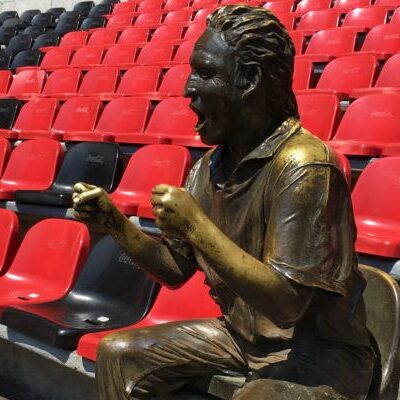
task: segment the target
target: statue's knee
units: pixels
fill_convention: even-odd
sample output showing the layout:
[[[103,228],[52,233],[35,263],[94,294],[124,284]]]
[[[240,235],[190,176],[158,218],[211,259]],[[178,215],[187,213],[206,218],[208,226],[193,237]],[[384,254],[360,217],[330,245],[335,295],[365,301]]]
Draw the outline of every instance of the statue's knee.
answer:
[[[99,345],[98,352],[98,358],[104,357],[105,359],[114,358],[118,358],[124,354],[131,345],[127,340],[126,336],[119,332],[111,334],[104,337],[101,341]]]

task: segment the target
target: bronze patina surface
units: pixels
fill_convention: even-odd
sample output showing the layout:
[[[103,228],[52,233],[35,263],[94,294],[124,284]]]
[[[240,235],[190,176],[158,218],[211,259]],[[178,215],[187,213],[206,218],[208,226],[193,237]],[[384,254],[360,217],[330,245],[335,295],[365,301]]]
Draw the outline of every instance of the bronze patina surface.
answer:
[[[185,95],[191,98],[191,106],[198,116],[197,129],[204,143],[218,146],[210,151],[193,167],[184,189],[161,184],[153,190],[152,202],[156,222],[164,235],[161,241],[145,235],[117,210],[103,190],[83,183],[76,184],[73,198],[76,217],[100,222],[147,272],[165,285],[178,286],[188,280],[198,267],[204,271],[211,295],[221,307],[223,318],[174,323],[109,335],[101,342],[97,363],[97,377],[100,400],[147,399],[166,394],[187,383],[195,376],[230,369],[249,376],[248,382],[234,394],[233,399],[272,400],[295,399],[365,399],[369,389],[375,357],[366,328],[364,303],[362,298],[365,282],[358,270],[354,247],[355,229],[349,190],[340,170],[334,153],[323,143],[301,127],[292,86],[294,48],[287,32],[275,17],[265,9],[239,5],[222,7],[209,16],[206,30],[197,43],[191,58],[192,71],[185,88]]]

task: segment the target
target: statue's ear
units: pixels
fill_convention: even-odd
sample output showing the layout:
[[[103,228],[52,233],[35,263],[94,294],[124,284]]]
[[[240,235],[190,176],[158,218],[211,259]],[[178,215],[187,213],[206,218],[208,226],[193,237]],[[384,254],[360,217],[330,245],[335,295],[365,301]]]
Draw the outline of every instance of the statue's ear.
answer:
[[[244,83],[243,88],[242,98],[244,98],[253,93],[258,87],[261,83],[262,75],[262,70],[260,66],[258,65],[251,65],[246,68]]]

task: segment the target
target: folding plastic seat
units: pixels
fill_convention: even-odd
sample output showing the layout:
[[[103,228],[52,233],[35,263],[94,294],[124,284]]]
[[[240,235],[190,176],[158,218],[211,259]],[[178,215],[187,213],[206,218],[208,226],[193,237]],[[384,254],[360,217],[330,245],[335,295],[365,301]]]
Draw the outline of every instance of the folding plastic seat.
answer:
[[[15,70],[18,72],[26,67],[38,67],[42,58],[42,54],[40,50],[34,49],[29,49],[25,50],[19,52],[15,55],[11,64],[10,69]]]
[[[24,29],[22,33],[31,35],[33,39],[35,39],[42,34],[46,32],[46,28],[42,26],[33,26],[31,25]]]
[[[75,31],[79,28],[80,22],[80,21],[79,17],[66,17],[61,19],[59,19],[55,28],[54,32],[62,36],[70,32]]]
[[[80,2],[75,4],[73,8],[73,11],[78,11],[82,16],[87,17],[89,14],[91,10],[95,5],[96,4],[92,1],[82,1]]]
[[[367,32],[372,28],[378,25],[385,24],[387,17],[387,11],[385,8],[377,7],[366,7],[362,8],[356,8],[348,12],[345,17],[343,21],[341,26],[350,28],[358,32]]]
[[[39,222],[29,229],[24,238],[8,271],[0,279],[0,307],[33,303],[40,303],[59,299],[67,293],[72,286],[80,272],[89,250],[89,232],[85,225],[79,222],[60,219],[46,219]]]
[[[155,144],[142,147],[132,155],[125,170],[120,183],[115,191],[110,195],[115,205],[126,215],[135,215],[148,218],[154,218],[150,201],[152,190],[157,184],[163,183],[181,187],[183,184],[191,164],[191,158],[188,149],[182,146]]]
[[[67,68],[54,71],[49,75],[43,88],[42,92],[40,96],[51,97],[55,98],[59,100],[63,100],[67,99],[71,97],[76,97],[77,95],[78,88],[82,79],[82,73],[79,69]]]
[[[181,9],[183,10],[170,11],[165,17],[163,24],[181,24],[179,25],[190,23],[191,18],[193,13],[192,9]]]
[[[89,37],[90,36],[88,32],[84,31],[74,31],[72,32],[66,33],[62,38],[59,45],[61,47],[66,47],[71,49],[72,50],[76,50],[86,45],[87,42]]]
[[[397,71],[400,71],[400,54],[396,54],[387,60],[384,65],[381,71],[375,84],[372,88],[359,89],[351,90],[350,97],[354,98],[359,97],[370,94],[400,93],[400,77]]]
[[[263,6],[263,8],[265,8],[273,12],[274,13],[278,12],[279,13],[289,13],[293,12],[294,4],[293,0],[281,0],[279,1],[272,1],[266,2]]]
[[[140,321],[148,312],[152,305],[159,290],[159,286],[141,269],[134,262],[114,240],[111,236],[106,236],[96,244],[90,254],[76,283],[68,294],[59,300],[42,304],[12,307],[5,310],[1,321],[16,330],[53,346],[69,350],[76,349],[80,337],[84,334],[123,327]]]
[[[164,5],[163,9],[166,10],[171,11],[180,10],[189,7],[189,0],[167,0]]]
[[[137,9],[138,13],[146,13],[150,11],[156,10],[160,10],[162,8],[163,2],[162,0],[143,0],[138,4],[138,8]]]
[[[136,61],[137,64],[142,65],[166,65],[171,62],[174,46],[172,43],[164,42],[152,42],[145,45],[141,50]]]
[[[329,9],[325,10],[313,11],[308,12],[302,16],[295,29],[305,31],[305,35],[313,34],[318,31],[337,27],[339,23],[341,12],[337,9]]]
[[[356,54],[352,56],[346,56],[337,58],[330,62],[324,69],[315,89],[309,89],[304,92],[308,93],[334,93],[341,99],[345,99],[349,97],[349,93],[354,89],[371,87],[373,83],[377,69],[377,59],[371,55]],[[297,95],[303,93],[302,91],[297,91]]]
[[[9,70],[11,65],[12,57],[13,56],[4,50],[0,50],[0,70]]]
[[[0,71],[0,95],[5,95],[7,92],[12,81],[13,77],[12,73],[9,71]]]
[[[185,33],[184,32],[183,40],[197,40],[204,33],[205,29],[205,27],[203,23],[192,23],[187,29]]]
[[[7,137],[15,122],[22,106],[22,101],[15,99],[0,99],[0,136]]]
[[[54,32],[47,32],[37,37],[34,42],[32,48],[35,49],[48,48],[46,47],[58,46],[58,45],[60,41],[60,35]]]
[[[368,165],[361,174],[353,190],[352,196],[357,232],[356,251],[363,253],[386,257],[400,258],[400,215],[398,206],[400,198],[400,192],[398,182],[398,173],[400,166],[400,157],[386,157],[388,158],[378,159]]]
[[[360,53],[372,54],[376,57],[380,59],[386,59],[400,51],[400,31],[399,27],[395,24],[390,23],[377,26],[371,29],[366,36],[363,44],[360,50]]]
[[[81,20],[84,19],[81,14],[77,11],[64,11],[59,17],[57,22],[58,22],[64,19],[77,19]]]
[[[133,18],[135,18],[131,15],[123,14],[125,15],[119,15],[113,16],[108,20],[107,24],[107,28],[109,29],[113,29],[124,30],[124,29],[133,25]]]
[[[124,30],[119,37],[117,43],[118,44],[136,45],[143,44],[147,43],[149,35],[149,28],[141,28],[133,27]]]
[[[8,19],[14,18],[18,18],[18,12],[16,11],[4,11],[0,13],[0,25],[1,25]]]
[[[295,31],[293,30],[288,32],[293,42],[295,48],[296,54],[297,55],[301,55],[303,51],[304,43],[305,45],[305,40],[304,36],[301,31]]]
[[[19,222],[16,214],[10,210],[4,209],[0,209],[0,234],[2,239],[0,243],[0,275],[4,274],[8,269],[11,264],[17,250],[18,246],[19,226]],[[0,149],[1,153],[0,157],[3,157],[4,147],[6,145],[10,146],[6,139],[0,139]]]
[[[89,17],[84,19],[81,24],[80,27],[81,30],[88,31],[92,29],[99,29],[105,27],[107,20],[105,17],[101,16],[96,16],[98,17]]]
[[[400,5],[399,8],[394,11],[396,12],[394,12],[390,21],[391,23],[395,24],[400,25]]]
[[[16,190],[45,190],[49,188],[53,182],[57,169],[62,157],[62,147],[58,141],[46,139],[41,140],[31,140],[25,141],[15,148],[12,152],[4,172],[0,180],[0,199],[5,200],[10,200],[14,199]]]
[[[95,31],[91,34],[89,39],[87,43],[88,46],[101,46],[105,48],[108,48],[116,44],[117,39],[118,35],[118,30],[110,29],[100,29]]]
[[[47,28],[51,28],[55,26],[55,15],[49,12],[45,12],[47,13],[41,13],[34,16],[31,22],[32,26],[41,26]]]
[[[384,7],[388,10],[392,11],[399,7],[400,5],[400,0],[377,0],[374,2],[374,6]]]
[[[40,10],[38,9],[30,9],[32,10],[27,10],[22,13],[20,17],[20,19],[24,28],[25,28],[31,25],[32,20],[35,15],[40,14]]]
[[[191,5],[192,9],[197,10],[208,8],[214,8],[218,4],[217,0],[194,0]]]
[[[84,182],[101,187],[108,192],[113,190],[118,178],[120,163],[120,153],[119,146],[114,143],[79,143],[69,149],[66,153],[62,164],[53,185],[48,190],[40,191],[34,191],[20,190],[16,192],[15,199],[17,203],[26,203],[62,207],[72,207],[72,195],[74,191],[74,185],[78,182]]]
[[[345,113],[334,137],[329,143],[333,147],[345,155],[376,156],[380,155],[382,148],[391,144],[400,142],[400,94],[386,94],[380,95],[376,94],[362,97],[350,104]]]
[[[102,102],[99,98],[91,97],[78,97],[69,99],[61,106],[56,119],[53,125],[52,130],[53,134],[62,136],[66,140],[73,140],[75,136],[88,133],[93,132],[100,114],[103,108]]]
[[[55,19],[58,19],[65,11],[66,13],[66,9],[62,7],[54,7],[47,10],[46,13],[48,13],[54,16]]]
[[[15,75],[13,80],[7,93],[7,96],[22,99],[29,99],[36,96],[40,94],[46,79],[46,73],[44,70],[34,69],[29,69],[22,71]]]
[[[372,2],[372,0],[335,0],[334,4],[334,8],[336,9],[340,9],[341,11],[346,12],[356,8],[363,7],[367,7],[371,6]]]
[[[182,36],[183,29],[184,28],[178,25],[166,25],[160,27],[155,30],[152,36],[151,41],[154,42],[158,41],[169,42],[175,42],[180,40]]]
[[[298,2],[295,10],[295,14],[296,16],[300,16],[310,11],[324,10],[329,9],[331,4],[331,0],[300,0],[302,1]]]
[[[87,70],[92,68],[101,64],[104,52],[104,48],[96,46],[86,46],[77,50],[73,56],[70,62],[71,67],[79,68],[83,70]]]
[[[292,13],[285,13],[281,12],[283,13],[275,13],[276,17],[278,17],[278,18],[282,25],[283,24],[288,31],[290,31],[294,29],[295,21],[296,19],[294,14]],[[311,31],[310,36],[312,33]]]
[[[37,98],[32,100],[31,100],[24,104],[12,129],[8,137],[22,139],[32,139],[55,138],[50,132],[54,119],[59,107],[58,101],[54,98]]]
[[[294,65],[293,82],[292,86],[294,91],[309,89],[313,74],[313,65],[311,61],[306,59],[299,59],[296,56]]]
[[[195,14],[193,18],[193,22],[198,23],[203,22],[201,23],[205,23],[207,16],[213,12],[215,8],[213,7],[206,7],[208,8],[199,9]]]
[[[357,34],[355,30],[340,27],[326,30],[322,30],[316,33],[311,37],[304,55],[297,56],[298,59],[307,59],[319,63],[328,62],[347,53],[353,52],[356,44]],[[298,32],[297,30],[292,32]]]
[[[118,44],[109,48],[106,53],[102,62],[102,65],[107,66],[113,66],[117,67],[121,69],[127,69],[133,66],[136,57],[136,53],[137,49],[135,45],[122,45]]]
[[[337,96],[330,94],[312,94],[308,95],[300,95],[296,96],[301,122],[304,127],[322,140],[330,140],[333,136],[340,120],[340,104]]]
[[[79,89],[78,94],[82,96],[97,96],[101,98],[103,93],[114,93],[116,89],[119,82],[119,69],[116,67],[96,67],[87,72],[83,79]]]
[[[150,92],[156,92],[160,76],[160,67],[156,66],[135,66],[126,71],[121,80],[115,93],[103,94],[103,98],[107,99],[123,96],[132,96],[141,97]]]
[[[157,27],[161,24],[162,14],[163,16],[162,12],[157,10],[158,11],[147,12],[140,15],[136,18],[134,25],[136,27],[142,28]]]
[[[187,40],[180,44],[173,58],[173,63],[171,64],[176,64],[189,63],[191,54],[192,54],[194,46],[197,40],[191,39],[193,40]]]
[[[155,108],[144,134],[163,140],[163,143],[171,143],[179,145],[194,147],[210,147],[202,143],[200,136],[196,133],[194,129],[197,122],[197,116],[189,107],[190,100],[179,97],[171,97],[160,102]]]
[[[0,27],[0,45],[8,45],[8,44],[12,38],[16,35],[16,28],[14,27]]]
[[[14,27],[18,30],[23,28],[21,20],[18,18],[10,18],[12,19],[7,19],[2,25],[2,27]]]
[[[188,282],[178,289],[172,290],[162,286],[158,295],[150,311],[141,321],[137,323],[118,330],[128,330],[143,328],[169,322],[206,318],[215,318],[220,316],[221,312],[218,306],[208,294],[209,288],[204,282],[205,278],[203,272],[197,272]],[[102,338],[106,335],[115,331],[103,331],[84,335],[80,340],[78,347],[78,354],[85,358],[95,361],[97,354],[97,348]]]
[[[103,0],[99,3],[102,4],[112,4],[114,5],[119,3],[121,1],[119,0]],[[133,0],[132,3],[136,4],[135,0],[134,2]]]
[[[0,138],[0,176],[2,175],[9,158],[11,151],[11,147],[10,143],[7,139],[3,138]],[[0,266],[0,274],[3,269],[4,263],[4,257],[0,256],[1,261]],[[3,221],[3,215],[0,215],[0,220]],[[0,251],[4,251],[4,248]],[[2,229],[1,226],[0,229]]]
[[[41,68],[50,71],[55,71],[53,70],[69,67],[69,63],[71,58],[72,50],[68,48],[57,47],[49,51],[45,54],[41,63]]]
[[[96,5],[92,8],[91,9],[88,15],[88,17],[96,17],[106,15],[111,13],[113,6],[112,8],[112,4],[100,4]]]
[[[115,4],[112,11],[112,15],[116,15],[132,13],[136,11],[137,7],[137,4],[134,2],[122,2],[124,3],[119,3]]]
[[[32,37],[30,35],[22,34],[18,34],[18,35],[13,37],[10,41],[6,48],[6,51],[14,55],[23,50],[30,49],[33,41]]]

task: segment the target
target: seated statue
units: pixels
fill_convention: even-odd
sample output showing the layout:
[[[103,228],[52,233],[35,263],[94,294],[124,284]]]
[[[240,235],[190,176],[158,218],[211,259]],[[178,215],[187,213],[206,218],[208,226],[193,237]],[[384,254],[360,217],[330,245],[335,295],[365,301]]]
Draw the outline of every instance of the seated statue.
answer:
[[[363,293],[365,282],[359,271],[354,246],[356,234],[349,189],[334,152],[301,126],[292,85],[294,62],[294,46],[285,28],[273,14],[263,8],[235,5],[218,8],[208,17],[206,30],[196,43],[190,62],[192,70],[185,88],[185,96],[191,99],[191,107],[198,117],[196,129],[204,143],[215,146],[194,165],[183,189],[163,184],[155,186],[151,200],[156,222],[162,233],[161,241],[146,235],[121,214],[102,189],[83,183],[76,184],[73,198],[76,217],[101,223],[142,268],[163,284],[173,288],[183,284],[199,269],[204,271],[211,295],[221,308],[222,318],[176,322],[111,334],[105,337],[100,344],[96,368],[99,398],[105,400],[160,398],[185,385],[196,376],[230,370],[247,375],[247,382],[232,395],[234,400],[333,399],[361,400],[367,397],[376,356],[367,331]]]

